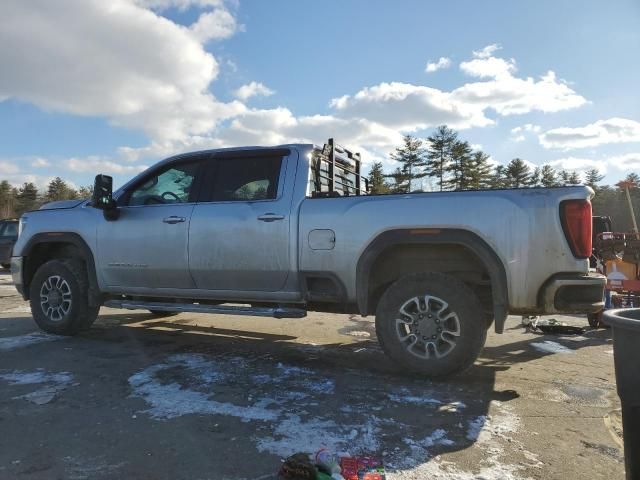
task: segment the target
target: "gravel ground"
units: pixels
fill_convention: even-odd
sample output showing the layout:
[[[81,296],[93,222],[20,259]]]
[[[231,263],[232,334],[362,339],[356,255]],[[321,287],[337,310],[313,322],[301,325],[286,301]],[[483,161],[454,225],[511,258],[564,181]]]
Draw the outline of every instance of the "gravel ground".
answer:
[[[490,333],[484,353],[473,368],[446,382],[431,382],[399,370],[379,351],[371,318],[344,315],[310,314],[306,319],[290,320],[184,314],[166,319],[153,319],[149,314],[103,308],[93,329],[73,339],[41,334],[29,315],[28,305],[18,297],[7,274],[0,274],[0,479],[273,479],[283,457],[298,451],[312,452],[322,448],[353,454],[370,453],[384,458],[391,479],[509,479],[624,478],[624,467],[620,439],[619,402],[615,389],[611,334],[609,330],[588,330],[581,336],[539,335],[525,331],[517,317],[510,317],[504,335]],[[582,327],[588,325],[583,317],[554,317]]]

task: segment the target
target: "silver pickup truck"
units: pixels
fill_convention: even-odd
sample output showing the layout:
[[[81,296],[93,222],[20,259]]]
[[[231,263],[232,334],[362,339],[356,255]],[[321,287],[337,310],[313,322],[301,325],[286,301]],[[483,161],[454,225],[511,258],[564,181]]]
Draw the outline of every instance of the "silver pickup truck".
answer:
[[[305,316],[307,310],[375,316],[377,337],[385,353],[404,367],[431,376],[445,376],[469,367],[481,352],[491,325],[501,334],[508,314],[548,314],[558,312],[593,312],[602,309],[605,278],[589,272],[591,249],[591,189],[586,187],[369,195],[360,171],[360,156],[330,141],[322,147],[304,144],[211,150],[179,155],[156,164],[112,194],[110,177],[97,175],[92,200],[52,203],[23,216],[12,259],[12,273],[16,287],[30,304],[34,319],[44,331],[70,336],[93,325],[101,305],[149,311],[162,317],[181,312],[203,312],[288,318]]]

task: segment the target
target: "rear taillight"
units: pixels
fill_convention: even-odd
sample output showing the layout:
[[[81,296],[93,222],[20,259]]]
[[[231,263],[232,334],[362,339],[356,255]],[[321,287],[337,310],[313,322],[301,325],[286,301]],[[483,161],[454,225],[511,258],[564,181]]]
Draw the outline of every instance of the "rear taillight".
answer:
[[[582,259],[589,258],[592,253],[592,210],[591,203],[587,200],[567,200],[560,203],[560,217],[564,233],[574,257]]]

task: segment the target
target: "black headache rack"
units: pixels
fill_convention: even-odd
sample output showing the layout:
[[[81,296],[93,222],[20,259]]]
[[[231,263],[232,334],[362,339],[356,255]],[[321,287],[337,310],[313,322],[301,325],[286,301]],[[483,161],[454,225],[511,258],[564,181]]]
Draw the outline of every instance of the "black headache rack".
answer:
[[[311,182],[311,194],[314,198],[364,195],[368,194],[368,180],[361,175],[361,157],[359,153],[353,152],[342,146],[335,143],[334,139],[330,138],[323,148],[313,150],[311,162],[312,175]]]

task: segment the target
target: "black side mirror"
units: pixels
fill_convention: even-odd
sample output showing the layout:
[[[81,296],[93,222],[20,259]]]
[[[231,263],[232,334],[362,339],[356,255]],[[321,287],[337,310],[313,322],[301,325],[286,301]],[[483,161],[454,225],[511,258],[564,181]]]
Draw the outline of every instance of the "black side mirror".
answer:
[[[91,205],[95,208],[103,210],[105,218],[110,221],[118,219],[118,211],[116,203],[113,199],[112,194],[113,184],[113,180],[111,176],[99,174],[95,177],[93,194],[92,196]]]

